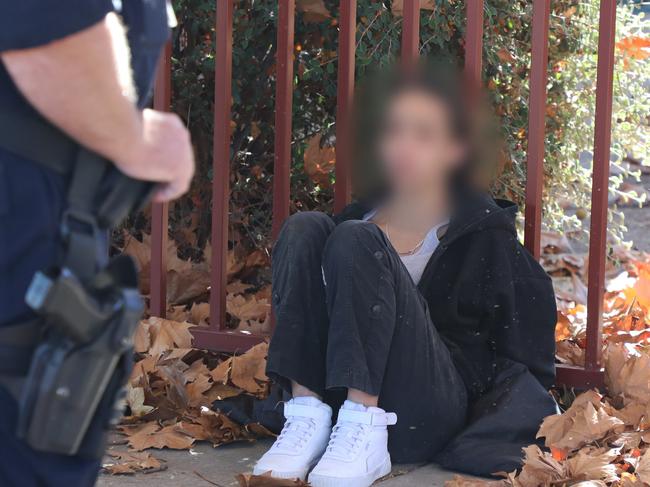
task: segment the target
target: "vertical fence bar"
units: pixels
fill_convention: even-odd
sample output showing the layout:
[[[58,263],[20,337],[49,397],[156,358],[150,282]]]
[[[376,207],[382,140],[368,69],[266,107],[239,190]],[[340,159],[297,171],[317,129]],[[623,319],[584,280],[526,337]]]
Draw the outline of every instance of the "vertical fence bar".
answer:
[[[403,25],[401,53],[402,61],[406,66],[411,65],[416,62],[419,56],[420,19],[420,0],[404,0],[403,5]]]
[[[273,188],[273,211],[272,232],[273,238],[276,238],[285,219],[289,216],[291,153],[292,117],[293,73],[295,0],[279,0],[278,7],[276,70],[275,144]]]
[[[168,203],[153,203],[151,213],[151,256],[150,279],[150,311],[153,316],[166,317],[166,253],[168,238]],[[170,109],[171,101],[171,44],[169,41],[165,46],[159,60],[157,73],[154,86],[153,108],[157,110],[166,111]]]
[[[533,0],[532,31],[531,66],[529,88],[529,99],[527,167],[524,244],[537,260],[540,256],[540,243],[542,208],[543,171],[545,142],[546,94],[548,55],[548,43],[550,8],[550,0]]]
[[[475,93],[480,89],[482,77],[483,28],[484,8],[484,0],[467,0],[466,11],[467,21],[465,39],[465,75],[469,85],[468,89]]]
[[[341,0],[340,5],[337,95],[336,133],[336,160],[335,173],[336,177],[334,206],[336,212],[341,211],[350,200],[351,188],[350,174],[351,128],[351,115],[355,78],[356,23],[357,0]]]
[[[233,0],[218,0],[216,10],[215,100],[214,119],[213,161],[211,241],[212,251],[211,262],[210,327],[218,331],[226,327],[226,299],[228,234],[230,158],[232,73],[232,44]]]
[[[589,254],[587,319],[585,367],[588,370],[595,370],[601,367],[602,314],[606,258],[608,191],[610,156],[614,58],[616,13],[616,0],[601,0],[600,7],[597,77],[594,144],[590,236]]]

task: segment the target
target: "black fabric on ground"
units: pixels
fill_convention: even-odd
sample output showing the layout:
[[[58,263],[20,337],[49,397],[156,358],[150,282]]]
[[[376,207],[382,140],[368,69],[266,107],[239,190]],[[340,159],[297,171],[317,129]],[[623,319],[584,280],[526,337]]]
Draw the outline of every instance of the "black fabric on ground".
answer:
[[[558,407],[549,392],[543,388],[525,366],[511,361],[504,361],[499,364],[494,387],[483,395],[471,405],[467,426],[434,460],[443,467],[476,475],[487,475],[498,472],[511,472],[521,466],[522,448],[534,443],[540,417],[558,413]],[[543,442],[538,442],[541,447]]]

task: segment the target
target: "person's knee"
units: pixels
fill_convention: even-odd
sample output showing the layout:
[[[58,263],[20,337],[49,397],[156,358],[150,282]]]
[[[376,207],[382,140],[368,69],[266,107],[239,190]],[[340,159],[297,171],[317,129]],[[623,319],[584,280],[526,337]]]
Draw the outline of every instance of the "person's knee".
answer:
[[[288,231],[293,234],[303,234],[324,233],[329,234],[334,227],[334,221],[326,214],[321,212],[309,211],[305,211],[296,213],[287,218],[282,228],[282,232]]]
[[[290,243],[293,248],[310,247],[314,246],[322,249],[334,227],[334,221],[327,215],[320,212],[299,212],[292,215],[286,220],[278,237],[275,247],[281,247]]]
[[[324,253],[324,259],[340,257],[343,254],[348,253],[360,246],[369,247],[363,244],[369,243],[372,248],[376,242],[378,246],[384,245],[382,244],[383,235],[380,229],[374,224],[369,222],[357,220],[350,220],[341,223],[334,229],[328,238]]]

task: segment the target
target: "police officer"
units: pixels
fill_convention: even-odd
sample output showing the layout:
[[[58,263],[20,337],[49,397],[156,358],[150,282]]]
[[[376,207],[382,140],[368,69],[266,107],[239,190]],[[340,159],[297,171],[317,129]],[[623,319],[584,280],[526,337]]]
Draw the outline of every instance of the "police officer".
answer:
[[[70,172],[49,168],[36,158],[48,159],[50,142],[46,131],[30,130],[30,124],[50,124],[76,144],[112,162],[121,173],[133,179],[156,182],[154,200],[161,202],[172,200],[187,191],[194,171],[193,155],[187,130],[176,115],[141,108],[152,77],[150,71],[157,58],[152,56],[166,38],[167,32],[152,43],[145,31],[166,7],[163,0],[74,0],[56,1],[20,0],[1,4],[0,14],[0,112],[25,122],[19,132],[5,117],[0,126],[0,188],[0,331],[34,316],[25,301],[25,294],[35,273],[56,262],[61,252],[61,220],[68,204],[66,198],[71,178]],[[16,428],[19,412],[16,397],[0,384],[0,485],[4,487],[59,486],[86,486],[94,484],[100,465],[100,459],[40,451],[16,436]],[[139,48],[148,48],[151,52],[130,52],[124,20],[116,10],[130,2],[139,2],[144,18],[133,17],[129,30],[128,41],[141,41]],[[0,355],[12,352],[0,343]]]

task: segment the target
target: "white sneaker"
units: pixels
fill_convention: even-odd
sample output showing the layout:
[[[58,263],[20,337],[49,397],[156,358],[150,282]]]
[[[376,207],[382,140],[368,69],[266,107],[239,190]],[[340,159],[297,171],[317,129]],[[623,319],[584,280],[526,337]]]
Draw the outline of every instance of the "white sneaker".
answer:
[[[311,397],[299,397],[288,401],[284,406],[284,413],[286,421],[282,431],[272,446],[261,458],[254,467],[253,474],[262,475],[270,472],[271,477],[304,480],[309,471],[321,457],[326,448],[331,431],[332,409],[317,398]]]
[[[337,423],[334,427],[328,446],[323,456],[309,476],[309,482],[312,487],[368,487],[375,481],[391,472],[391,463],[387,445],[388,437],[387,426],[396,424],[397,416],[393,413],[387,413],[382,409],[374,407],[365,407],[347,400],[340,410]]]

